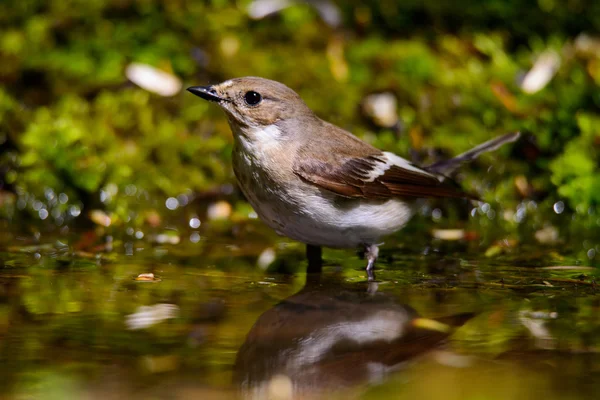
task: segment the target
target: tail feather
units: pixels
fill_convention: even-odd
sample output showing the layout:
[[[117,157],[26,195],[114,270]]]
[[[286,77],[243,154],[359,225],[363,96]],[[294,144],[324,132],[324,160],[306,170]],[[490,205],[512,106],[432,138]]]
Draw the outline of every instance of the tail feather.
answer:
[[[432,173],[444,176],[450,174],[462,165],[463,163],[471,161],[478,157],[483,153],[496,150],[504,144],[516,141],[520,136],[520,132],[514,132],[493,139],[479,145],[449,160],[440,161],[423,168]]]

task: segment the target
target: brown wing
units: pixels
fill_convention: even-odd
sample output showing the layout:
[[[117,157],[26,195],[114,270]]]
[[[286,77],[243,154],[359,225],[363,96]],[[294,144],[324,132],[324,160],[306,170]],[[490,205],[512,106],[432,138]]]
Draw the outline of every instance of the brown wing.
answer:
[[[392,164],[385,154],[381,153],[377,155],[372,155],[365,157],[353,157],[344,159],[336,165],[317,159],[298,159],[294,166],[294,172],[304,180],[342,196],[353,198],[382,199],[397,197],[432,197],[477,198],[460,189],[440,180],[434,175],[419,169]]]
[[[281,130],[296,129],[300,123],[304,130],[300,138],[303,142],[295,151],[293,166],[294,173],[308,182],[342,196],[352,198],[385,199],[396,197],[442,197],[475,198],[449,183],[445,179],[442,183],[436,175],[415,167],[407,161],[390,153],[384,153],[354,136],[350,133],[336,126],[318,119],[312,119],[303,124],[295,120],[295,125],[290,127],[282,126]]]

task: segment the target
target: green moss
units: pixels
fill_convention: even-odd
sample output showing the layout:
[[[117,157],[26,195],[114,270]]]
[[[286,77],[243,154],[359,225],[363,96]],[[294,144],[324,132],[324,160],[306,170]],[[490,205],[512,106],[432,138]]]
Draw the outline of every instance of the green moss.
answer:
[[[3,177],[29,206],[24,210],[38,214],[32,205],[50,191],[69,194],[69,204],[126,214],[165,203],[163,199],[186,192],[202,192],[233,181],[230,166],[231,135],[221,111],[184,92],[167,99],[147,92],[128,82],[123,71],[130,62],[147,63],[178,76],[187,85],[215,82],[235,76],[256,75],[281,80],[298,91],[317,114],[350,130],[382,148],[408,156],[411,146],[416,147],[423,163],[434,161],[432,148],[451,156],[502,132],[522,130],[536,150],[504,149],[465,170],[461,177],[465,188],[489,188],[481,196],[513,208],[518,202],[513,184],[515,175],[523,175],[548,204],[563,196],[573,211],[598,207],[597,153],[600,59],[596,53],[577,49],[576,38],[581,31],[595,32],[600,28],[600,21],[592,17],[597,6],[584,10],[546,2],[511,1],[482,3],[469,1],[461,5],[420,2],[374,4],[340,3],[342,28],[330,28],[309,4],[290,7],[271,17],[253,21],[245,10],[250,2],[145,2],[99,1],[44,2],[32,0],[25,3],[10,0],[0,5],[0,56],[3,60],[0,71],[4,85],[0,90],[0,132],[4,134]],[[375,128],[358,110],[365,95],[382,90],[395,93],[403,129],[399,133]],[[560,67],[545,89],[530,95],[520,90],[519,81],[542,52],[553,49],[562,58]],[[102,190],[111,185],[118,189],[110,201],[100,201]],[[132,185],[145,196],[123,196],[125,188]],[[483,174],[492,162],[503,174]]]

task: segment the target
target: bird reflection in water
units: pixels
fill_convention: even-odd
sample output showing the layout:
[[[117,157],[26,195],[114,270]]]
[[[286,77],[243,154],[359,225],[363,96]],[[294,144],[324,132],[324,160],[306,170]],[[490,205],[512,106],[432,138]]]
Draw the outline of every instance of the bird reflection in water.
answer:
[[[407,305],[398,303],[392,295],[376,291],[372,284],[368,289],[366,283],[354,284],[343,283],[341,279],[325,281],[318,275],[309,280],[302,290],[281,302],[260,316],[248,334],[237,355],[234,377],[246,398],[286,398],[316,394],[353,387],[362,383],[377,383],[382,381],[388,373],[400,369],[403,364],[440,346],[452,332],[452,328],[464,324],[473,314],[463,314],[434,321],[419,317],[414,309]]]

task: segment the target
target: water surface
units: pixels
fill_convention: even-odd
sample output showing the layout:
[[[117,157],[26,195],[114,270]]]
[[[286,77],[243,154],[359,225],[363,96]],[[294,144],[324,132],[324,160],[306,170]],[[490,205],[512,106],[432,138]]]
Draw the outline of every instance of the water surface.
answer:
[[[447,242],[432,240],[426,232],[409,237],[400,235],[383,246],[376,285],[367,285],[363,261],[352,251],[326,250],[322,274],[307,274],[303,247],[293,242],[262,235],[260,228],[241,237],[228,234],[190,238],[182,233],[178,243],[159,244],[150,240],[110,240],[91,231],[61,234],[3,233],[0,256],[0,385],[5,398],[137,398],[176,399],[199,398],[285,398],[450,399],[595,399],[600,385],[600,298],[597,294],[598,269],[579,260],[566,249],[562,252],[534,245],[487,251],[467,241]]]

